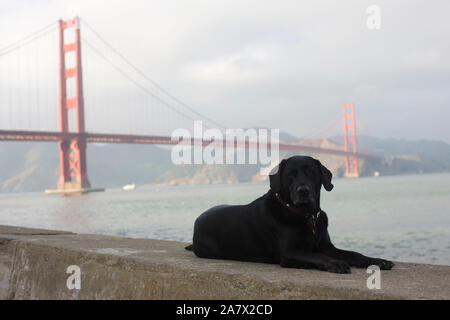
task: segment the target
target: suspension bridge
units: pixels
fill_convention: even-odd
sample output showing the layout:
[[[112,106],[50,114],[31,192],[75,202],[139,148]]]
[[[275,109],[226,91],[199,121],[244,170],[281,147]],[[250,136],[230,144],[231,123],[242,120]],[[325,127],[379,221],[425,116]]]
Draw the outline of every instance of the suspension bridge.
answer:
[[[0,50],[0,141],[28,141],[55,142],[59,144],[61,174],[57,189],[62,192],[73,190],[91,190],[87,172],[87,158],[86,149],[88,143],[114,143],[172,145],[181,142],[171,138],[171,133],[177,128],[192,128],[194,121],[201,120],[205,128],[226,129],[221,124],[201,114],[156,83],[115,48],[84,20],[77,18],[55,22]],[[344,104],[343,110],[345,150],[329,149],[309,146],[299,143],[280,142],[279,151],[287,151],[325,153],[346,157],[346,177],[358,177],[358,158],[368,158],[376,156],[357,152],[354,104]],[[206,145],[213,143],[225,145],[226,141],[216,141],[193,138],[187,143]],[[257,148],[262,147],[245,141],[232,141],[233,147]],[[83,30],[83,37],[80,31],[81,25]]]

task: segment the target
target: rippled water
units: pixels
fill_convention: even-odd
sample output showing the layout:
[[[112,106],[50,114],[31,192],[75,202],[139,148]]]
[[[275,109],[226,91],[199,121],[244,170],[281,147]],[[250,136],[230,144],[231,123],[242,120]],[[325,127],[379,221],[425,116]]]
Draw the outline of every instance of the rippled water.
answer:
[[[365,254],[403,261],[450,265],[450,174],[399,176],[387,177],[351,179],[338,179],[334,180],[335,188],[331,193],[322,191],[322,207],[329,215],[329,230],[332,239],[338,247],[359,251]],[[267,183],[253,184],[192,186],[171,187],[142,186],[133,191],[109,190],[105,192],[72,197],[47,196],[41,193],[0,194],[0,224],[67,230],[79,233],[90,233],[184,241],[191,241],[193,222],[200,213],[215,204],[242,204],[250,202],[268,190]]]

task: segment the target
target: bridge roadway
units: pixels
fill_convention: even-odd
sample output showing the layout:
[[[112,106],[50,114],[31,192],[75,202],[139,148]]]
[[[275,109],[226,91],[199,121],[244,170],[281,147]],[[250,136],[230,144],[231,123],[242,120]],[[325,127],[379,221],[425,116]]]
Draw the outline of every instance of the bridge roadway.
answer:
[[[135,135],[117,134],[91,133],[69,133],[42,131],[26,131],[0,130],[0,141],[25,141],[48,142],[57,142],[63,140],[72,140],[76,138],[84,138],[89,143],[113,143],[136,144],[175,145],[181,143],[187,144],[208,145],[212,143],[219,146],[226,145],[234,145],[236,147],[257,148],[259,144],[246,141],[245,142],[235,141],[229,141],[223,140],[221,141],[194,139],[195,138],[179,140],[166,136]],[[322,148],[293,143],[279,142],[279,151],[293,151],[315,153],[322,153],[343,156],[351,156],[359,158],[368,158],[381,159],[380,156],[371,154],[347,152],[342,150]],[[262,145],[260,147],[270,149],[270,143],[268,146]]]

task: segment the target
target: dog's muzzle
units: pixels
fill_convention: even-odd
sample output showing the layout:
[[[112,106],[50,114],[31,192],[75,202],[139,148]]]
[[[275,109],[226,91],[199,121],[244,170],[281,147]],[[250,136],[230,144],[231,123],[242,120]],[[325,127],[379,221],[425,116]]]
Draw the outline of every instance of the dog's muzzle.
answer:
[[[291,198],[292,198],[292,203],[297,206],[301,205],[305,205],[310,203],[314,201],[314,200],[311,193],[311,188],[306,185],[301,185],[296,187],[294,194]]]

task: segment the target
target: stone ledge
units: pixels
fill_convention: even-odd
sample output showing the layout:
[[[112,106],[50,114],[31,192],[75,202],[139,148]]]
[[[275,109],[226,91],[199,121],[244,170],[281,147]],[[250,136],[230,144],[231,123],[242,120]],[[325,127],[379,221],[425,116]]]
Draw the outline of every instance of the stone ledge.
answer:
[[[0,299],[450,299],[450,266],[403,263],[397,263],[392,271],[381,271],[381,290],[370,290],[365,286],[368,275],[364,269],[352,269],[352,274],[337,274],[313,270],[285,269],[275,265],[224,260],[199,259],[191,252],[183,250],[187,243],[146,239],[136,239],[97,235],[82,235],[65,232],[0,226]],[[67,289],[66,282],[69,275],[66,271],[69,265],[78,265],[81,270],[81,287],[80,291]]]

